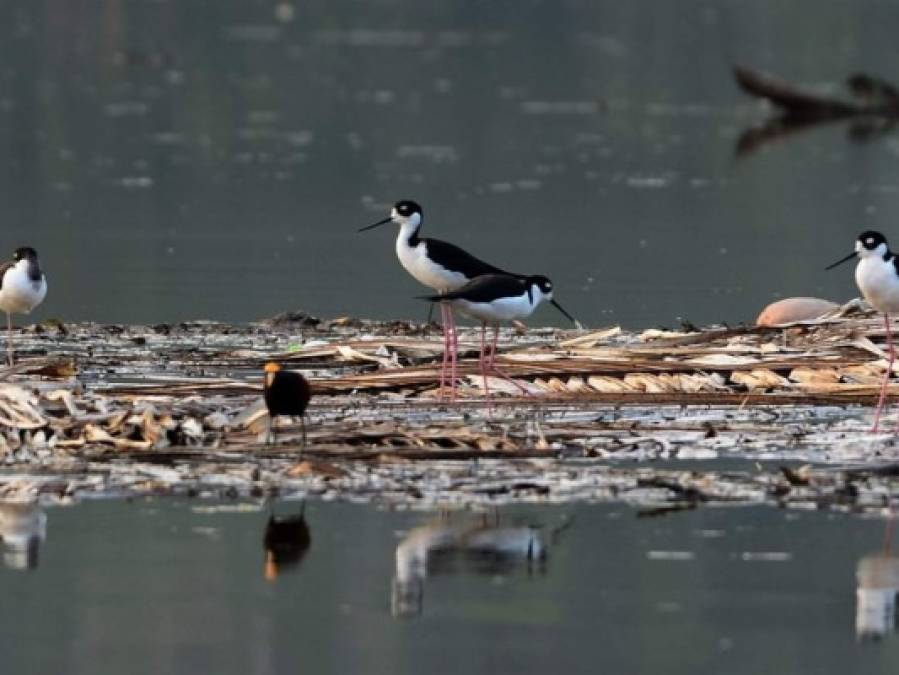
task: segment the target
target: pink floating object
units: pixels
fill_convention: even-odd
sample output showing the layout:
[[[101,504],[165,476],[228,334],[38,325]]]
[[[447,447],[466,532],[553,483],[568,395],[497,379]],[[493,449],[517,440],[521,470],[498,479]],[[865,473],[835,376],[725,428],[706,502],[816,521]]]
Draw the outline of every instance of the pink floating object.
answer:
[[[797,297],[793,298],[787,298],[773,303],[764,308],[756,320],[756,326],[771,326],[815,319],[834,309],[839,308],[838,304],[824,299],[808,297]]]

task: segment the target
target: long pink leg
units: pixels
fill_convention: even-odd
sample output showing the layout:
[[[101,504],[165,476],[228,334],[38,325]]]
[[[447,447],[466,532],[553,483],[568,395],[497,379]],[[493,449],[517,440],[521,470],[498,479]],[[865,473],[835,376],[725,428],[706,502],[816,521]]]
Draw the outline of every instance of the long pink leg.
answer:
[[[501,378],[517,387],[526,396],[532,396],[528,389],[501,371],[496,365],[496,353],[500,329],[499,324],[496,323],[493,344],[493,349],[488,368],[492,372]]]
[[[494,337],[492,341],[490,354],[489,361],[489,367],[492,368],[494,367],[497,353],[498,345],[498,341],[500,330],[499,324],[496,324],[494,328]]]
[[[440,389],[439,393],[442,398],[445,390],[450,348],[447,315],[447,305],[444,303],[440,303],[441,315],[441,321],[443,329],[443,354],[440,381]]]
[[[883,379],[880,394],[875,413],[874,423],[872,429],[872,433],[878,432],[880,418],[886,397],[889,379],[892,371],[892,367],[896,357],[896,354],[891,335],[889,313],[884,313],[887,343],[889,356],[887,369]]]
[[[451,388],[450,400],[454,402],[456,398],[457,378],[457,366],[458,338],[452,306],[448,306],[448,315],[450,320],[451,330],[450,368],[451,374],[450,390]]]
[[[490,407],[490,399],[489,386],[487,376],[487,369],[488,371],[487,360],[488,356],[486,335],[487,331],[486,322],[482,320],[481,337],[481,349],[479,359],[479,367],[482,377],[484,390],[488,408]]]
[[[11,314],[7,311],[7,316],[8,336],[7,343],[8,363],[11,368],[14,364],[12,341],[12,329]]]

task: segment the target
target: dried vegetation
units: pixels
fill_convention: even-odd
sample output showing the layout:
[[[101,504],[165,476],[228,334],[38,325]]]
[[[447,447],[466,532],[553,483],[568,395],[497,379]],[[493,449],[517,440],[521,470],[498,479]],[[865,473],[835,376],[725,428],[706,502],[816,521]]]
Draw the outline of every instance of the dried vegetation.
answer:
[[[881,319],[851,304],[826,319],[780,328],[717,328],[688,332],[652,330],[634,334],[615,329],[576,332],[545,329],[503,332],[500,359],[503,369],[533,395],[522,397],[517,387],[498,379],[489,384],[496,397],[489,410],[484,404],[476,360],[477,332],[463,332],[460,401],[448,405],[436,392],[442,341],[435,326],[343,320],[323,322],[302,314],[241,327],[204,322],[158,326],[44,325],[25,331],[17,341],[20,364],[0,373],[0,453],[5,459],[4,493],[101,494],[262,494],[272,491],[304,491],[329,497],[424,505],[510,500],[626,499],[666,510],[708,502],[762,501],[879,509],[896,489],[892,464],[899,452],[892,435],[869,436],[870,408],[886,366]],[[282,423],[275,446],[261,444],[267,417],[260,397],[261,367],[269,359],[303,371],[313,384],[308,446],[300,452],[298,423]],[[632,465],[631,460],[666,460],[666,464]],[[739,462],[740,470],[721,471],[727,460]],[[797,472],[796,464],[816,463]]]

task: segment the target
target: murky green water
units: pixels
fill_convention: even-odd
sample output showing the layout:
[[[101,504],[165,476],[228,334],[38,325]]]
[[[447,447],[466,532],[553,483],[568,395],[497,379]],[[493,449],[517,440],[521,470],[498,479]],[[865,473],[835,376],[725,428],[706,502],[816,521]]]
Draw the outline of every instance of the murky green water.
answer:
[[[0,8],[0,248],[30,242],[42,253],[50,280],[50,295],[35,317],[149,322],[201,317],[246,321],[288,309],[379,317],[422,317],[418,285],[397,265],[389,230],[355,234],[398,198],[415,198],[426,206],[426,233],[451,240],[506,268],[553,276],[560,299],[588,324],[622,322],[630,326],[751,319],[762,305],[779,295],[814,294],[841,300],[856,295],[849,271],[823,272],[865,227],[891,232],[899,175],[895,135],[853,145],[841,124],[814,130],[737,161],[733,149],[743,130],[764,120],[765,111],[738,91],[728,70],[732,61],[769,70],[797,82],[836,87],[856,69],[899,79],[895,34],[899,6],[887,0],[852,2],[701,0],[551,1],[446,4],[405,1],[230,2],[12,0]],[[558,321],[549,310],[534,322]]]
[[[443,517],[316,502],[305,505],[305,534],[296,530],[280,543],[279,556],[294,558],[274,575],[262,547],[268,512],[198,501],[151,500],[127,503],[104,501],[46,510],[46,536],[30,571],[11,567],[28,561],[8,544],[0,580],[0,642],[5,672],[138,673],[179,672],[254,673],[317,672],[416,673],[566,672],[891,673],[899,666],[899,638],[894,629],[899,558],[882,556],[885,522],[817,512],[788,512],[767,508],[701,509],[660,518],[636,518],[636,511],[621,505],[507,508],[495,514]],[[862,569],[863,612],[858,609],[857,573]],[[280,514],[298,512],[297,502],[277,505]]]

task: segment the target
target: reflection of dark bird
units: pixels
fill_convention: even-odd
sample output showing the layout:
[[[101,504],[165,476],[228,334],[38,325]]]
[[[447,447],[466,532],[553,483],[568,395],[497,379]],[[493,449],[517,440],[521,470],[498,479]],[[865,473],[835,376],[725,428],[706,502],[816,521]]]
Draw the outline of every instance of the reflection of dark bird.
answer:
[[[306,441],[305,418],[305,412],[311,396],[311,390],[308,382],[302,374],[291,371],[285,371],[276,363],[270,362],[265,365],[264,392],[264,400],[269,413],[269,424],[267,438],[267,442],[274,442],[273,421],[277,415],[299,416],[301,421],[304,446]]]
[[[856,101],[815,94],[775,78],[735,65],[734,76],[741,89],[750,95],[765,99],[778,108],[779,112],[759,126],[749,128],[741,134],[737,142],[736,152],[737,156],[745,156],[767,142],[781,140],[799,132],[825,124],[852,120],[848,135],[852,141],[866,141],[890,131],[899,117],[899,92],[890,84],[878,78],[864,74],[855,74],[847,79],[846,86]]]
[[[305,501],[299,514],[286,516],[277,516],[270,514],[265,530],[263,544],[265,551],[265,578],[273,582],[281,571],[298,566],[307,553],[311,543],[310,531],[304,515]]]

